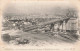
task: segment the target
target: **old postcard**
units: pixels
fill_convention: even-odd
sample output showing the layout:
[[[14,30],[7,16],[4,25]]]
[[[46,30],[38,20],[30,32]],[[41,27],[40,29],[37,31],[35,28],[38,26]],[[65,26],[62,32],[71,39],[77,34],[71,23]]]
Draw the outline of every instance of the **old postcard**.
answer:
[[[67,1],[59,0],[56,1],[52,0],[54,1],[45,0],[39,1],[41,0],[37,1],[39,0],[32,1],[26,0],[6,0],[8,1],[3,0],[2,2],[1,0],[0,13],[0,21],[1,19],[0,26],[1,26],[0,29],[1,30],[0,37],[0,51],[80,51],[79,46],[80,48],[80,30],[79,28],[80,24],[79,26],[80,13],[80,9],[79,5],[80,7],[79,1],[77,1],[73,0],[75,1],[70,0],[72,1]]]

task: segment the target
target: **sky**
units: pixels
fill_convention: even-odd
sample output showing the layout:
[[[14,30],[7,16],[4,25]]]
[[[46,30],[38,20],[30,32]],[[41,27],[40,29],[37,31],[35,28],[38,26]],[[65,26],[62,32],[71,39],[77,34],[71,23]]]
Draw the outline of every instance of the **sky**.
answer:
[[[47,14],[50,15],[54,15],[55,11],[56,13],[55,9],[59,10],[58,11],[57,13],[61,14],[60,13],[60,12],[64,13],[65,9],[69,7],[72,7],[69,2],[64,3],[66,2],[50,2],[52,1],[47,2],[43,1],[45,2],[38,2],[34,1],[36,2],[20,2],[10,3],[5,9],[3,15],[5,16],[6,15],[10,16],[9,15],[13,16],[16,15],[43,15]],[[56,9],[56,7],[57,7],[57,8]]]

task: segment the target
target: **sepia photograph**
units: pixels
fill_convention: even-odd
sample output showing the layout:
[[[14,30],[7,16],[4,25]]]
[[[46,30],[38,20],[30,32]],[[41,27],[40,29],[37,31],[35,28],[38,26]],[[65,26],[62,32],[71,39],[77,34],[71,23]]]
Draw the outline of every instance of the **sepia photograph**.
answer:
[[[5,6],[1,7],[0,5],[1,8],[0,9],[0,17],[1,23],[0,21],[1,28],[0,26],[1,31],[0,44],[0,51],[17,51],[15,50],[22,51],[29,51],[27,50],[32,51],[37,51],[35,50],[42,51],[40,50],[45,51],[79,51],[80,43],[79,45],[80,41],[80,11],[79,2],[73,1],[75,2],[65,1],[20,1],[14,0],[16,1],[7,1],[7,4],[1,3]],[[3,49],[5,50],[1,50],[1,48]],[[2,8],[2,11],[1,9]]]
[[[21,45],[25,45],[29,44],[27,45],[38,46],[43,46],[48,44],[51,45],[55,43],[65,43],[63,44],[68,43],[73,44],[77,42],[79,39],[79,30],[76,28],[78,28],[77,24],[78,26],[78,20],[79,16],[78,15],[78,11],[76,7],[71,5],[67,3],[66,2],[64,6],[64,3],[59,3],[58,5],[56,1],[55,3],[53,2],[31,2],[23,3],[19,2],[21,3],[14,2],[16,3],[11,3],[8,5],[6,7],[3,12],[2,17],[3,15],[2,20],[2,32],[1,37],[2,41],[6,43],[6,44]]]

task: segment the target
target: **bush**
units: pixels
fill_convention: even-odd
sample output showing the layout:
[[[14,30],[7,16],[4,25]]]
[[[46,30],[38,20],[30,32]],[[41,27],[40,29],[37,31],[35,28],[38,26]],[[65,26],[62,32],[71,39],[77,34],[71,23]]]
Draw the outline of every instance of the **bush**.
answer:
[[[3,34],[2,37],[3,41],[8,42],[11,40],[10,35],[8,34]]]

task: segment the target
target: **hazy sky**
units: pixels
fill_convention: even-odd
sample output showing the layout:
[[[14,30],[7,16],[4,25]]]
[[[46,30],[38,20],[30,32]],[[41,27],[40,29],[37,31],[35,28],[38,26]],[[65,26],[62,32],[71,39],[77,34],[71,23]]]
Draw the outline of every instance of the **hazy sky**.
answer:
[[[4,11],[4,14],[7,15],[29,15],[33,14],[34,15],[38,15],[51,14],[53,15],[55,12],[56,7],[61,7],[56,9],[60,11],[58,11],[59,13],[63,11],[65,11],[63,10],[67,8],[68,7],[72,7],[69,5],[72,5],[68,2],[64,3],[66,2],[44,2],[46,1],[40,2],[35,2],[37,1],[33,2],[22,2],[24,3],[18,2],[17,4],[17,2],[9,4]],[[60,10],[60,9],[61,9],[62,10]]]

